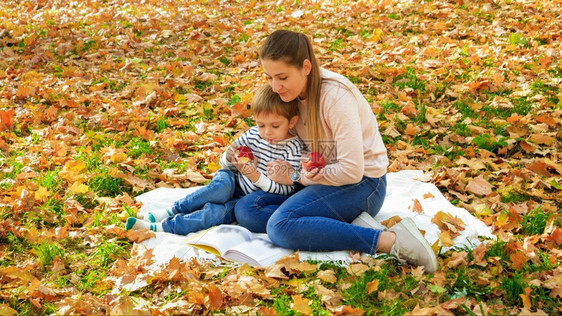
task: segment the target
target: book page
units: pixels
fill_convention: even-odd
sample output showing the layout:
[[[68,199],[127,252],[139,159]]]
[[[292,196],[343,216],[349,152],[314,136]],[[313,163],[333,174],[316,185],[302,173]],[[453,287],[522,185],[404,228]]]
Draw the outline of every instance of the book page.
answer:
[[[212,253],[222,256],[228,249],[252,239],[252,233],[244,227],[236,225],[219,225],[206,230],[190,239],[187,243]]]
[[[270,265],[274,263],[280,258],[293,252],[292,250],[279,247],[272,243],[269,239],[266,234],[256,236],[251,240],[237,245],[223,253],[223,258],[244,263],[248,263],[254,266],[262,267]]]

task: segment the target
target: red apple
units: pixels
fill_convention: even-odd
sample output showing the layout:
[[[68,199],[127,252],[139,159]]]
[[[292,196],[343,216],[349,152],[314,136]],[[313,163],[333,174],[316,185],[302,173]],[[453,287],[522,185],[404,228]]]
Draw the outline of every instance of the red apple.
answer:
[[[253,160],[254,158],[254,156],[251,149],[249,147],[245,146],[239,146],[237,150],[237,156],[239,161],[243,163],[247,163]]]
[[[303,163],[304,168],[309,172],[314,169],[316,168],[321,169],[325,167],[326,163],[325,158],[318,152],[313,152],[308,155],[306,160]]]

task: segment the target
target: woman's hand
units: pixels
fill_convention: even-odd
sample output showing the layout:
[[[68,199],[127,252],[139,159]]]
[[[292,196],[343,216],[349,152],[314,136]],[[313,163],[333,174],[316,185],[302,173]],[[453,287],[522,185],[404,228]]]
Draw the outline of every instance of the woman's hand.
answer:
[[[294,169],[287,161],[281,160],[274,160],[276,161],[271,161],[267,163],[267,177],[273,181],[280,184],[287,185],[292,185],[293,182],[290,176]]]
[[[312,181],[318,181],[323,178],[324,170],[324,168],[313,168],[312,170],[308,171],[307,172],[304,168],[302,171],[302,176]]]

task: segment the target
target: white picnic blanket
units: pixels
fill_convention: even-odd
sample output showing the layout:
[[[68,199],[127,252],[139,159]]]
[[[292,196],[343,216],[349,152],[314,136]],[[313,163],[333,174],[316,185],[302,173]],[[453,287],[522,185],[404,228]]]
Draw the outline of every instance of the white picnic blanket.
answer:
[[[407,170],[387,174],[388,183],[386,196],[383,206],[375,218],[380,222],[397,215],[402,218],[411,217],[420,229],[425,231],[425,237],[431,245],[438,240],[441,232],[437,225],[431,222],[434,215],[440,211],[448,213],[461,219],[465,228],[460,235],[453,239],[454,244],[452,247],[473,248],[481,243],[479,236],[495,239],[491,229],[478,219],[472,215],[467,210],[455,206],[448,201],[434,184],[415,180],[423,175],[423,170]],[[156,233],[156,237],[146,240],[141,244],[153,249],[155,264],[166,264],[174,257],[184,260],[194,258],[210,260],[216,259],[214,255],[188,245],[185,241],[193,235],[181,236],[168,233]],[[169,207],[177,200],[199,187],[187,188],[189,189],[167,188],[159,188],[137,196],[136,200],[142,202],[141,212]],[[350,261],[349,251],[323,252],[304,252],[300,251],[301,260],[311,259],[323,261],[333,261],[343,263]],[[421,214],[414,212],[414,198],[419,201],[423,210]],[[443,247],[444,252],[451,247]]]

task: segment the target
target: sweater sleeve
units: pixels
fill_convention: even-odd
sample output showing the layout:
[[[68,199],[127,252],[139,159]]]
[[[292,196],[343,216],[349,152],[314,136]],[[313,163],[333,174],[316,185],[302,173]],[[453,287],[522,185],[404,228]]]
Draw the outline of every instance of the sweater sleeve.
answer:
[[[303,177],[302,182],[305,186],[315,184],[338,186],[356,183],[360,181],[364,173],[364,153],[361,120],[359,113],[359,101],[352,91],[343,88],[335,92],[327,95],[321,100],[323,108],[323,120],[325,125],[330,129],[333,139],[324,147],[329,149],[325,154],[330,162],[324,168],[324,173],[323,178],[317,181],[313,181],[307,178]]]

